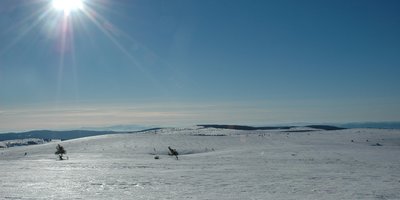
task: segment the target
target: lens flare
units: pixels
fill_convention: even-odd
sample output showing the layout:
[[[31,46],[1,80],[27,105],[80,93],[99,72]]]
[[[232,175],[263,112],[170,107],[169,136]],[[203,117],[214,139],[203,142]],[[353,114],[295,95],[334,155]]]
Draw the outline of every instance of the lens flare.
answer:
[[[61,10],[65,12],[64,13],[68,15],[71,12],[76,10],[80,10],[83,9],[83,2],[80,0],[53,0],[52,2],[53,8],[57,10]]]

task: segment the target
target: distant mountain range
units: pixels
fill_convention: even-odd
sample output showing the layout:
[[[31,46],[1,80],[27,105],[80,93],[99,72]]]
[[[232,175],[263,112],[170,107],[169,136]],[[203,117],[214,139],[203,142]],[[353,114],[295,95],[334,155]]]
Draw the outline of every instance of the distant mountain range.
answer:
[[[224,129],[243,130],[287,130],[298,127],[304,127],[317,129],[326,130],[340,130],[345,129],[345,128],[328,125],[317,125],[297,126],[271,126],[255,127],[251,126],[235,125],[225,125],[211,124],[207,124],[205,125],[197,125],[206,128],[219,128]]]
[[[134,133],[143,132],[147,130],[156,130],[161,128],[147,128],[147,129],[143,126],[141,130],[137,129],[142,126],[133,125],[131,126],[117,126],[109,127],[104,130],[75,130],[61,131],[41,130],[37,130],[25,132],[17,133],[6,133],[0,134],[0,141],[33,138],[48,139],[46,140],[57,139],[66,140],[78,138],[85,137],[108,134],[129,133]],[[366,122],[364,123],[348,123],[344,124],[324,125],[285,126],[264,126],[260,127],[239,125],[229,125],[209,124],[197,125],[206,128],[219,128],[223,129],[246,130],[277,130],[288,131],[293,128],[298,127],[305,127],[324,130],[339,130],[349,128],[371,128],[394,129],[400,129],[400,122]],[[118,131],[114,130],[118,129]]]
[[[339,126],[346,128],[371,128],[388,129],[400,129],[400,122],[358,122],[356,123],[348,123],[340,124]]]
[[[119,132],[109,131],[96,131],[80,130],[62,131],[40,130],[35,130],[33,131],[24,132],[18,133],[8,133],[0,134],[0,141],[9,140],[23,139],[30,138],[53,139],[57,139],[66,140],[84,137],[100,135],[109,134],[114,134]]]
[[[145,130],[153,128],[155,128],[158,126],[148,126],[132,124],[130,125],[118,125],[102,127],[85,127],[79,128],[79,130],[83,130],[100,131],[105,131],[122,132],[128,132]]]
[[[245,130],[276,130],[280,129],[283,130],[298,127],[305,127],[318,129],[325,130],[338,130],[352,128],[366,128],[389,129],[400,129],[400,122],[356,122],[354,123],[328,123],[324,125],[309,125],[305,124],[301,125],[294,125],[262,126],[257,127],[255,126],[231,125],[223,125],[213,124],[199,125],[197,126],[202,126],[206,128],[222,128],[226,129]]]

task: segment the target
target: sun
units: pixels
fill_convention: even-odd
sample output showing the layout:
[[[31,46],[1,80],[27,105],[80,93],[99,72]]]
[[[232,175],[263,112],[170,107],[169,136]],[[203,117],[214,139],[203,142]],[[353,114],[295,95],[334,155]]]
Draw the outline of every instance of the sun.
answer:
[[[63,11],[65,13],[63,14],[69,15],[70,12],[78,10],[82,10],[84,5],[83,4],[82,0],[52,0],[52,5],[54,9]]]

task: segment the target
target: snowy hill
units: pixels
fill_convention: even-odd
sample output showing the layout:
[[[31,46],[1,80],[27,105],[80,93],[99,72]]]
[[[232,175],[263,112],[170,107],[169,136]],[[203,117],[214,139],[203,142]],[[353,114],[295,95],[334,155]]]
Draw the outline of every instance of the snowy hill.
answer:
[[[29,138],[25,139],[11,140],[0,141],[0,148],[6,148],[18,146],[35,145],[39,144],[43,144],[47,142],[49,142],[49,140],[40,139],[36,138]]]
[[[0,141],[11,140],[21,139],[32,138],[49,139],[47,140],[54,139],[58,139],[65,140],[92,136],[117,133],[118,132],[108,131],[101,131],[79,130],[59,131],[43,130],[34,130],[36,131],[32,131],[17,133],[4,133],[0,134]]]
[[[327,131],[315,129],[308,132],[284,132],[273,130],[234,130],[214,128],[193,127],[182,128],[157,129],[134,134],[118,134],[89,137],[60,142],[66,149],[69,160],[57,161],[55,153],[56,143],[0,149],[0,167],[1,173],[0,198],[9,199],[333,199],[400,199],[400,130],[354,129]],[[168,155],[168,145],[180,152],[179,161]],[[161,159],[153,159],[157,154]]]

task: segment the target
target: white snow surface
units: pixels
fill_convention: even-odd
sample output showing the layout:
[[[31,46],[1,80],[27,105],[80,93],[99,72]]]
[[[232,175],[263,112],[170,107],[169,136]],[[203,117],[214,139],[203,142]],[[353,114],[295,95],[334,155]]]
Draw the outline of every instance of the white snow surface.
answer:
[[[158,199],[270,199],[274,200],[285,199],[297,200],[302,199],[400,199],[400,130],[356,129],[333,131],[320,131],[287,133],[276,131],[246,131],[214,129],[187,128],[189,129],[164,129],[136,134],[103,135],[60,142],[66,149],[69,160],[56,161],[56,143],[0,149],[0,199]],[[179,161],[168,154],[168,145],[180,152]],[[161,159],[153,159],[157,154]]]
[[[34,138],[27,138],[25,139],[20,139],[10,140],[0,141],[0,148],[4,148],[16,146],[33,145],[28,143],[39,144],[43,144],[45,143],[44,139]]]

